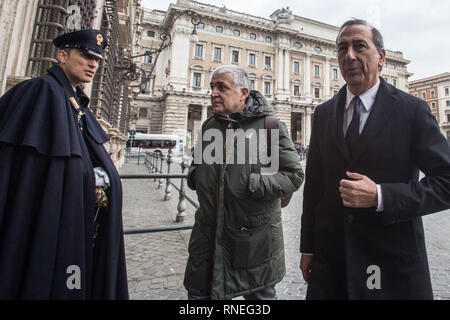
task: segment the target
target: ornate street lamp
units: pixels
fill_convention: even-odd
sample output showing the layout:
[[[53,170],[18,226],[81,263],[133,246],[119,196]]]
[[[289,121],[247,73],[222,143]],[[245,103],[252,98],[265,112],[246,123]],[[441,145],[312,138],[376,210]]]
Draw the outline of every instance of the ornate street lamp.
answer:
[[[172,38],[170,31],[176,20],[185,14],[191,16],[191,22],[194,27],[189,40],[194,42],[198,41],[197,27],[201,22],[199,14],[191,10],[184,10],[179,12],[178,12],[169,25],[164,28],[160,34],[161,42],[157,48],[153,48],[144,52],[144,53],[128,57],[120,57],[115,67],[117,70],[121,72],[121,80],[135,81],[141,78],[141,82],[136,85],[130,85],[130,87],[143,87],[150,79],[152,75],[159,56],[161,52],[172,44]],[[149,56],[153,57],[151,67],[149,71],[147,71],[137,65],[133,60],[134,59],[143,56]]]

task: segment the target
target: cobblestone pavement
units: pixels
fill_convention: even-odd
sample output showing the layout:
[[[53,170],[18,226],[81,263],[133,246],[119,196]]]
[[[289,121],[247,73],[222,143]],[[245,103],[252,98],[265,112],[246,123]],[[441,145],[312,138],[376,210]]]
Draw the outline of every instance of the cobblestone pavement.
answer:
[[[187,299],[187,293],[183,286],[184,270],[187,258],[187,247],[191,230],[181,230],[142,234],[131,234],[125,235],[125,240],[130,298],[140,300],[172,300]],[[125,229],[165,225],[178,225],[175,221],[177,213],[178,199],[178,192],[173,188],[171,200],[164,201],[165,189],[165,180],[161,189],[157,189],[158,182],[151,180],[123,180],[124,198],[124,207],[123,212]],[[423,217],[429,262],[435,299],[450,299],[450,238],[449,234],[450,226],[450,210]],[[279,299],[286,300],[304,300],[306,292],[306,286],[302,278],[298,265],[300,255],[299,249],[300,211],[302,200],[302,189],[295,193],[288,207],[284,208],[282,213],[284,229],[286,260],[286,276],[276,287]],[[144,165],[125,164],[120,170],[120,174],[135,173],[149,173]],[[186,202],[186,218],[183,223],[193,223],[195,209],[192,205]],[[196,201],[195,193],[186,187],[186,193]],[[180,172],[179,165],[174,164],[171,172]],[[174,182],[179,187],[180,180]]]

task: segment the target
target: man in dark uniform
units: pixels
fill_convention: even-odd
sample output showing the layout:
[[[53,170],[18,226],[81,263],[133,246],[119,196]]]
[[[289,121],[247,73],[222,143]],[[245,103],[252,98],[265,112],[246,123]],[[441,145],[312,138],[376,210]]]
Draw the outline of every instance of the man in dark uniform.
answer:
[[[107,43],[106,37],[99,30],[82,30],[61,35],[52,41],[59,49],[57,55],[59,63],[49,69],[46,75],[20,83],[0,98],[0,299],[128,299],[122,220],[122,191],[120,179],[116,169],[103,145],[109,139],[95,119],[88,107],[89,99],[83,92],[80,84],[92,81]]]

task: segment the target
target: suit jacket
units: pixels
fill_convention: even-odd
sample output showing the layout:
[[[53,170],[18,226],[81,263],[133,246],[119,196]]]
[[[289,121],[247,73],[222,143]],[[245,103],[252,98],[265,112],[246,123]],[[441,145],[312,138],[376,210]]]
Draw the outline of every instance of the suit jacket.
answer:
[[[336,298],[335,293],[344,290],[348,299],[432,299],[432,292],[421,216],[449,208],[450,204],[450,151],[449,144],[441,133],[437,122],[425,102],[393,87],[380,78],[381,84],[370,115],[360,136],[356,153],[351,159],[343,135],[343,121],[346,92],[345,86],[332,99],[317,107],[315,113],[307,165],[301,231],[301,252],[309,252],[314,254],[309,293],[311,298]],[[338,190],[340,180],[346,178],[345,171],[360,173],[367,176],[382,187],[384,212],[376,212],[376,208],[358,209],[344,207]],[[419,182],[419,170],[426,176]]]

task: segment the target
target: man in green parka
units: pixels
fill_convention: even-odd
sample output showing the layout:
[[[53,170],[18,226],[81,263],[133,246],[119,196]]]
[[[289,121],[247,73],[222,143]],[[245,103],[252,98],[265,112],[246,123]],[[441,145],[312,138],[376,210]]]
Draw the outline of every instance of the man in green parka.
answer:
[[[298,190],[303,181],[304,175],[298,155],[284,123],[277,121],[277,128],[267,138],[265,117],[269,116],[274,117],[274,110],[267,100],[258,91],[249,91],[249,81],[247,72],[238,65],[220,66],[213,72],[211,80],[211,99],[214,115],[205,121],[194,151],[194,161],[189,171],[188,184],[191,189],[196,190],[200,206],[196,213],[194,226],[189,243],[189,256],[186,268],[184,284],[188,292],[189,299],[231,299],[238,296],[243,296],[247,299],[276,300],[275,284],[281,281],[285,274],[285,264],[280,197]]]

